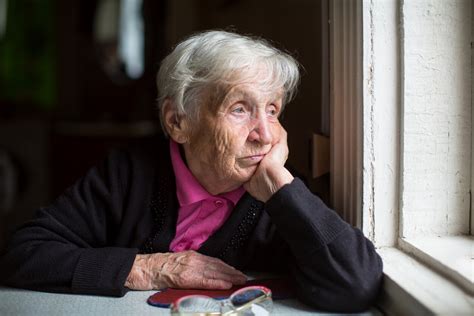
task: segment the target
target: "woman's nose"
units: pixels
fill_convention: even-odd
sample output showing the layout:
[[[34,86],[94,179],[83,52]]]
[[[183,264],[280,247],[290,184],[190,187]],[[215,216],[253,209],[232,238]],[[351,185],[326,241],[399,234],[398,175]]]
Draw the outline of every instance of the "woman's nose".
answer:
[[[272,140],[272,135],[269,123],[265,115],[264,117],[255,118],[253,127],[248,137],[249,141],[253,141],[251,142],[257,141],[264,145],[269,144],[271,144]]]

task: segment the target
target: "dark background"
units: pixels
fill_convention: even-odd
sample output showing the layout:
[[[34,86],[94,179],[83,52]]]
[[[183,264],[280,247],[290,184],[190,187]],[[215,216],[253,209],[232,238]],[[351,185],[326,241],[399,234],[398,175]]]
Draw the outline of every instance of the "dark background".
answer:
[[[101,160],[112,147],[121,146],[134,139],[160,131],[155,108],[156,98],[155,76],[161,60],[177,42],[196,31],[219,28],[261,36],[290,52],[303,66],[302,83],[297,97],[286,109],[282,121],[289,134],[290,164],[308,178],[310,189],[328,200],[328,177],[312,179],[310,161],[311,149],[310,142],[313,133],[329,134],[328,36],[327,0],[144,0],[140,11],[143,23],[144,55],[144,71],[139,78],[131,79],[125,75],[120,61],[115,60],[116,40],[105,41],[98,39],[95,31],[101,5],[112,2],[119,5],[120,0],[0,0],[0,248],[13,228],[30,217],[39,206],[45,206],[94,164]]]

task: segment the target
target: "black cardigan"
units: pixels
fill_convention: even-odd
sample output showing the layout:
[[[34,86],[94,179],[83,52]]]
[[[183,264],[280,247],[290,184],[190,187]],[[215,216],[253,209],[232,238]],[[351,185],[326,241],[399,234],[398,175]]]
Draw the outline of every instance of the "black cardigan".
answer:
[[[61,196],[49,207],[39,209],[35,218],[20,228],[14,235],[0,261],[0,281],[6,285],[37,290],[57,292],[123,296],[128,289],[123,287],[137,253],[168,252],[170,243],[175,234],[178,205],[167,139],[150,138],[129,150],[115,151],[99,166],[92,169]],[[357,229],[351,227],[310,192],[297,177],[292,183],[284,186],[265,205],[245,193],[226,222],[197,250],[203,254],[220,258],[240,270],[289,270],[295,281],[298,298],[316,308],[330,311],[351,312],[367,309],[376,298],[382,277],[382,262],[370,241]]]

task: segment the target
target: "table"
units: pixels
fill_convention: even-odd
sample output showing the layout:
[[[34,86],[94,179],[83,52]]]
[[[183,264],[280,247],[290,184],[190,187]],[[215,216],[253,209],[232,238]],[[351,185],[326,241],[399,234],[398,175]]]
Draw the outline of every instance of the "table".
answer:
[[[130,291],[125,296],[120,298],[84,295],[58,294],[39,292],[2,287],[0,287],[0,315],[93,315],[169,315],[169,309],[150,306],[146,302],[147,298],[157,291]],[[275,301],[273,315],[329,315],[325,313],[318,312],[294,299],[283,300]],[[372,309],[364,313],[357,315],[372,316],[381,315],[377,310]]]

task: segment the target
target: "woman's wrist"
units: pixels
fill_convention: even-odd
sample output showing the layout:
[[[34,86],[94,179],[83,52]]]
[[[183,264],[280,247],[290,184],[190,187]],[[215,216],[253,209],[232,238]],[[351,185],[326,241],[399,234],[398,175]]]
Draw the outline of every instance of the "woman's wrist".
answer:
[[[127,278],[125,283],[125,287],[132,289],[138,290],[143,289],[147,289],[149,286],[148,273],[146,273],[147,265],[148,255],[144,255],[138,254],[136,256],[130,272]]]
[[[127,278],[125,283],[125,287],[136,290],[149,290],[161,288],[166,287],[166,284],[163,284],[165,280],[161,280],[161,270],[166,260],[167,254],[156,253],[154,254],[140,254],[136,255],[135,259],[130,272]]]
[[[270,193],[267,197],[265,201],[265,202],[269,200],[273,195],[285,185],[291,183],[294,179],[293,175],[285,168],[281,168],[277,173],[273,175],[271,181],[273,185],[272,185]]]

